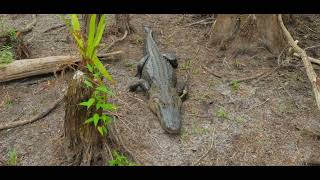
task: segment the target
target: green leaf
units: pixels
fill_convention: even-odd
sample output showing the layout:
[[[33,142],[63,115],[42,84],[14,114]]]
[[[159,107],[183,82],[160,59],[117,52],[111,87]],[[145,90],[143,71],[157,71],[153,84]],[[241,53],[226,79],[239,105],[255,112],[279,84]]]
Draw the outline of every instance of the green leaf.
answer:
[[[96,90],[106,93],[108,92],[106,91],[108,91],[106,86],[104,85],[100,85],[100,86],[96,88]]]
[[[111,81],[112,81],[112,77],[105,68],[103,64],[101,62],[95,54],[92,60],[96,68],[101,72],[104,77]]]
[[[78,16],[75,14],[71,14],[70,17],[72,25],[74,31],[81,31],[80,26],[79,19],[78,21]]]
[[[104,124],[109,124],[111,122],[111,118],[108,116],[104,114],[101,116],[100,115],[100,119],[103,120]]]
[[[107,134],[107,128],[104,126],[102,126],[103,134]]]
[[[91,82],[87,80],[84,80],[84,84],[88,87],[91,87],[92,89],[93,86]]]
[[[88,107],[86,108],[88,109],[92,106],[95,101],[95,99],[93,98],[88,99],[90,100],[80,103],[80,105]]]
[[[94,45],[95,32],[96,22],[96,14],[93,14],[91,15],[90,16],[89,33],[88,37],[86,53],[86,57],[92,58],[91,57],[93,56],[93,52],[95,48]]]
[[[108,103],[100,105],[102,106],[103,110],[106,110],[113,111],[117,109],[115,105]]]
[[[89,118],[89,119],[85,121],[85,125],[86,124],[93,122],[93,117]]]
[[[97,128],[99,132],[103,137],[104,133],[104,132],[101,126],[98,126]]]
[[[114,95],[112,91],[104,85],[102,85],[97,88],[95,89],[105,93],[110,94],[108,95],[113,96]]]
[[[93,121],[95,126],[96,127],[100,118],[99,115],[100,114],[95,113],[93,117]]]
[[[102,104],[98,102],[97,104],[96,102],[96,110],[100,110],[98,109],[102,108]]]
[[[87,66],[86,66],[90,73],[91,72],[92,74],[93,70],[93,66],[91,64],[87,64]]]
[[[99,22],[97,29],[97,31],[94,41],[94,47],[96,48],[99,44],[103,35],[103,33],[105,29],[106,23],[105,18],[106,20],[106,15],[102,15]]]
[[[75,14],[71,14],[70,16],[72,28],[72,32],[71,32],[75,40],[77,45],[80,50],[82,56],[84,56],[84,51],[83,40],[81,36],[81,31],[80,24],[78,18],[79,17]]]

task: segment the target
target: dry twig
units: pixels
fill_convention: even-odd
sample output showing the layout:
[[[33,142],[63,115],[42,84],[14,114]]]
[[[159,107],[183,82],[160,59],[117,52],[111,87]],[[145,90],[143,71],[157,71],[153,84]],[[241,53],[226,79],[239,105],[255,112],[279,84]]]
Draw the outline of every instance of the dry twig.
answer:
[[[20,126],[27,124],[32,123],[36,121],[41,119],[47,115],[53,110],[57,107],[57,106],[64,98],[64,96],[61,97],[50,105],[49,107],[42,112],[27,120],[17,121],[11,123],[5,124],[0,126],[0,131],[2,130],[14,128]]]

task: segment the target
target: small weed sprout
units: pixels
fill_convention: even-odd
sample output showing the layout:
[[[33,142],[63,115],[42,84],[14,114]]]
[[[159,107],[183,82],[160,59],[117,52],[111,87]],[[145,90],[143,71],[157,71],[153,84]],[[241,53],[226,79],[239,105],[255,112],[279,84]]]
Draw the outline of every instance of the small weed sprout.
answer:
[[[191,59],[188,59],[183,65],[182,63],[181,69],[184,70],[189,70],[191,68],[192,64],[192,63]]]
[[[17,153],[15,149],[13,149],[13,150],[9,152],[9,157],[8,164],[11,166],[16,166],[17,164]]]
[[[220,108],[217,112],[217,114],[216,114],[218,118],[228,119],[228,115],[224,108]]]
[[[116,151],[112,151],[114,152],[112,153],[114,157],[114,159],[109,161],[109,165],[112,166],[137,166],[137,164],[133,163],[130,161],[129,161],[127,157],[121,154]]]
[[[240,85],[238,81],[237,80],[233,80],[231,83],[231,87],[233,91],[238,91],[240,89]]]
[[[3,46],[0,50],[0,64],[8,64],[12,62],[13,62],[14,56],[12,52],[11,53],[12,47],[8,46]]]

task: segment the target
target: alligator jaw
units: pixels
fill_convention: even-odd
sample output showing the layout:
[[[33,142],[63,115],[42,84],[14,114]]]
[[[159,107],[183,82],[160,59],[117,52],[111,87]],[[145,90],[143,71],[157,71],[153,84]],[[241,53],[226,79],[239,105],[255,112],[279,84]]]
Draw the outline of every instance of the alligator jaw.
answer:
[[[171,102],[171,103],[166,102],[166,104],[160,102],[158,98],[151,98],[149,102],[149,106],[151,110],[157,117],[158,118],[163,129],[170,134],[179,134],[181,129],[181,116],[180,111],[181,105],[181,101],[177,95]]]

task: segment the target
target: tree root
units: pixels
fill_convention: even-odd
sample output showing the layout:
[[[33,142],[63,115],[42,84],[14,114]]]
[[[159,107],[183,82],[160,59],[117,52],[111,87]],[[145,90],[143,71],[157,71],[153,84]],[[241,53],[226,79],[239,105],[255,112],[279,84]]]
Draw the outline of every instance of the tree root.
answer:
[[[128,35],[128,31],[126,29],[125,32],[123,36],[123,37],[120,38],[115,40],[107,47],[102,48],[100,51],[104,50],[108,52],[115,44],[119,42],[124,40],[127,36]]]
[[[307,56],[306,51],[299,47],[285,26],[283,22],[281,14],[278,15],[278,20],[285,36],[289,44],[293,49],[299,56],[302,60],[308,77],[312,85],[312,88],[314,93],[317,106],[320,110],[320,79],[318,79],[317,75],[314,70],[310,61],[310,58]]]
[[[31,23],[27,24],[28,25],[24,28],[18,31],[19,32],[26,34],[27,33],[31,31],[36,24],[37,22],[37,17],[36,16],[38,15],[35,14],[31,16],[33,17],[33,19]]]
[[[42,33],[46,33],[52,30],[53,30],[67,26],[64,24],[60,24],[55,26],[54,26],[47,29],[42,32]]]
[[[61,97],[50,105],[49,107],[39,114],[27,120],[17,121],[11,123],[5,124],[0,126],[0,131],[2,130],[9,129],[21,126],[27,124],[32,123],[36,121],[41,119],[47,115],[53,110],[57,107],[57,106],[64,98],[64,96]]]

